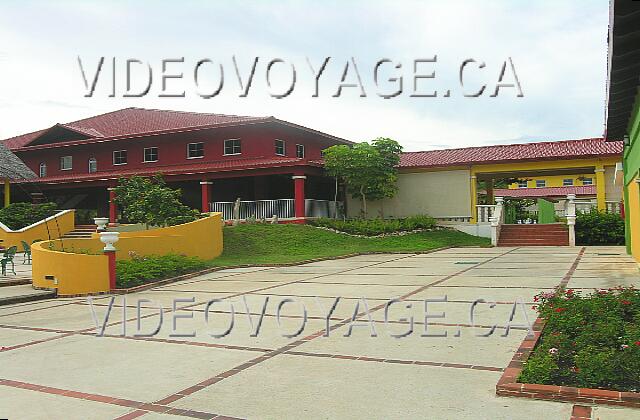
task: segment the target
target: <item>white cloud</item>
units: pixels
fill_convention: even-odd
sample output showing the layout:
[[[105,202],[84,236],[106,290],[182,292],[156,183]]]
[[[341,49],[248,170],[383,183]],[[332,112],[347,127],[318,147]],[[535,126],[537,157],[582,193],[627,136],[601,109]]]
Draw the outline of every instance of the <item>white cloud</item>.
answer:
[[[0,139],[115,109],[132,106],[251,115],[272,115],[359,142],[383,135],[401,140],[407,151],[527,140],[573,138],[599,136],[602,130],[606,66],[607,0],[517,2],[505,0],[501,1],[311,2],[67,2],[45,3],[28,1],[4,4],[0,16],[0,113]],[[157,76],[150,96],[139,99],[106,97],[107,86],[101,86],[100,96],[86,99],[76,59],[78,54],[88,61],[100,56],[116,56],[120,62],[118,84],[123,87],[122,67],[126,58],[148,60],[159,73],[161,58],[186,57],[185,76],[191,77],[194,60],[207,57],[225,61],[225,89],[219,97],[206,101],[196,96],[191,84],[186,82],[187,99],[158,98],[159,80]],[[279,57],[296,62],[298,83],[292,96],[279,100],[268,97],[263,66],[259,68],[251,95],[240,99],[230,57],[235,54],[246,64],[256,55],[264,59]],[[461,98],[457,84],[459,62],[470,57],[485,60],[488,66],[470,81],[493,83],[504,58],[512,56],[525,96],[519,99],[506,89],[499,98]],[[437,78],[424,84],[442,90],[453,87],[452,98],[409,98],[412,59],[438,55]],[[387,101],[376,96],[371,73],[376,60],[387,57],[403,63],[405,94]],[[340,98],[333,98],[344,60],[355,56],[369,97],[360,99],[353,88]],[[314,83],[303,57],[308,56],[317,64],[326,56],[335,57],[321,83],[321,98],[310,98]]]

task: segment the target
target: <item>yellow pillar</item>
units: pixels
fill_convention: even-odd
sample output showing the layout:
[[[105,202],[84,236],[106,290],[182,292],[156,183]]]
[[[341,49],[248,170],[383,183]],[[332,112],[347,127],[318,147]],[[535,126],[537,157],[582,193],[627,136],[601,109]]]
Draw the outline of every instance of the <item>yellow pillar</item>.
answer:
[[[596,192],[597,206],[598,210],[602,211],[606,211],[606,198],[605,191],[606,187],[605,174],[605,170],[602,164],[598,163],[595,170],[596,182]]]
[[[477,175],[472,174],[470,178],[470,187],[471,201],[470,199],[471,205],[471,223],[477,223],[477,207],[476,209],[477,203]]]
[[[5,207],[9,206],[10,202],[10,184],[8,179],[5,179],[4,182],[4,207]]]

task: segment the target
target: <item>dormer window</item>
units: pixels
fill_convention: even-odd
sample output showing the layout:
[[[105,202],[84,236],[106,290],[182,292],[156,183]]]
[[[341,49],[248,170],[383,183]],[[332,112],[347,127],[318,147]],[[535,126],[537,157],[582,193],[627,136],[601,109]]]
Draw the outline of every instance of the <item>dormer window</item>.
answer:
[[[47,175],[47,167],[46,163],[42,162],[39,165],[39,177],[46,177]]]
[[[229,139],[224,141],[224,155],[236,155],[241,154],[241,143],[240,139]]]
[[[93,173],[97,172],[97,160],[95,157],[91,157],[88,161],[88,171],[89,173]]]
[[[202,158],[204,155],[204,143],[200,142],[196,143],[189,143],[187,146],[187,159]]]
[[[123,165],[127,164],[127,152],[128,151],[124,150],[113,151],[113,164],[116,165]]]
[[[305,156],[305,149],[304,145],[300,144],[296,144],[296,157],[299,158],[304,158]]]
[[[64,156],[60,158],[60,170],[71,170],[72,168],[72,156]]]
[[[148,148],[144,148],[144,161],[145,163],[152,162],[157,162],[158,160],[158,148],[156,147],[150,147]]]
[[[275,153],[276,155],[285,156],[285,143],[283,140],[277,139],[275,141]]]

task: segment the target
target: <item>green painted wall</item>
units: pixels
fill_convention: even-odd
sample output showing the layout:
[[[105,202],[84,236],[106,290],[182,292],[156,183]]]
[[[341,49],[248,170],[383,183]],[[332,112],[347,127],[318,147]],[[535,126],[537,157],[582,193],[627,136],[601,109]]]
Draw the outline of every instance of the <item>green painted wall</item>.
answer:
[[[625,203],[629,203],[629,193],[628,189],[629,183],[633,181],[640,172],[640,93],[637,93],[635,102],[631,116],[628,129],[630,145],[625,147],[623,161],[624,183],[624,191]],[[625,231],[627,252],[631,254],[631,238],[632,234],[630,231],[630,212],[628,208],[625,212]]]

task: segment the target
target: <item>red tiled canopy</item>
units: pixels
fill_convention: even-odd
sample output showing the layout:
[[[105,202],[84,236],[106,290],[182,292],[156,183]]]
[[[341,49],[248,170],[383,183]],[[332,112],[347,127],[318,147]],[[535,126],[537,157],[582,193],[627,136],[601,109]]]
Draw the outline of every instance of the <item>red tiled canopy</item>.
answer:
[[[574,194],[577,196],[592,195],[596,195],[596,188],[593,184],[588,186],[577,186],[555,187],[529,188],[507,189],[494,189],[494,196],[499,197],[530,198],[557,197],[565,197],[569,194]]]
[[[605,142],[603,138],[592,138],[588,139],[502,145],[451,149],[403,153],[401,157],[400,168],[420,168],[478,164],[485,163],[495,163],[527,160],[548,160],[574,158],[586,158],[600,156],[610,156],[621,155],[623,150],[623,142]]]

